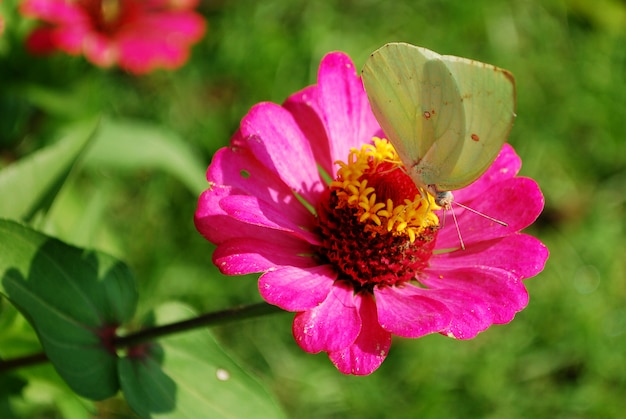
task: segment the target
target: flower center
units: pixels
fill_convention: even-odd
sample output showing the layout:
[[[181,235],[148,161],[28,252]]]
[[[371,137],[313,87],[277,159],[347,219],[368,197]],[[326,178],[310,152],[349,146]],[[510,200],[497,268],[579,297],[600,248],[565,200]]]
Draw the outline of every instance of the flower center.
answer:
[[[137,15],[138,5],[134,0],[79,0],[83,7],[90,17],[96,30],[110,35],[116,32],[127,23],[133,21]]]
[[[433,250],[439,221],[433,210],[439,209],[430,195],[420,191],[407,174],[394,148],[387,140],[374,138],[374,145],[364,145],[360,150],[352,149],[347,163],[339,162],[336,180],[331,183],[328,193],[317,208],[319,229],[323,240],[318,252],[339,270],[341,279],[348,280],[354,284],[356,289],[371,289],[375,286],[396,285],[414,279],[418,273],[426,267]]]

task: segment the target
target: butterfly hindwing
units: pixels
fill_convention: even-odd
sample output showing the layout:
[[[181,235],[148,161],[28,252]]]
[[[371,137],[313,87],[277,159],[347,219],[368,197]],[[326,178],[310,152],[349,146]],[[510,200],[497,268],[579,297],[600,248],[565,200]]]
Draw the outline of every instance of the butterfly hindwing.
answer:
[[[436,183],[440,190],[450,190],[459,189],[475,181],[488,167],[494,160],[508,136],[512,127],[515,116],[515,86],[513,76],[507,71],[488,64],[452,56],[443,56],[442,58],[456,82],[463,104],[465,119],[463,137],[460,142],[462,150],[457,161]]]

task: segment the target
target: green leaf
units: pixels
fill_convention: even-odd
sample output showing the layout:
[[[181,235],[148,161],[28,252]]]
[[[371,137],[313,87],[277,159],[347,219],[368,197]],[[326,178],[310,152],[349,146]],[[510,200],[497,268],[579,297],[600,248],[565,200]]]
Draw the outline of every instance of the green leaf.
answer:
[[[127,357],[119,359],[118,366],[121,388],[128,403],[139,416],[148,417],[154,413],[163,413],[173,411],[176,403],[176,384],[170,377],[165,374],[161,368],[163,353],[161,346],[157,344],[149,344],[145,346],[147,353],[140,357]]]
[[[136,121],[104,119],[99,130],[93,146],[86,157],[86,164],[95,168],[108,167],[134,170],[147,168],[164,170],[172,174],[188,187],[191,192],[197,195],[207,188],[205,178],[206,164],[199,159],[190,145],[173,132],[168,130],[164,127]]]
[[[30,154],[0,171],[0,203],[0,217],[28,220],[41,209],[47,209],[77,160],[88,143],[97,126],[97,120],[91,119],[67,128],[59,141],[54,144]]]
[[[17,417],[11,408],[9,398],[16,395],[20,394],[23,388],[26,386],[27,382],[21,378],[14,375],[7,374],[3,375],[0,375],[0,417],[7,419]]]
[[[82,116],[94,113],[101,109],[102,95],[94,95],[93,90],[105,88],[95,79],[91,77],[84,78],[72,79],[71,82],[59,83],[56,81],[55,86],[44,84],[29,83],[21,87],[18,92],[30,103],[41,109],[47,114],[70,119],[77,119]]]
[[[13,305],[4,296],[0,295],[0,357],[7,359],[35,353],[42,350],[41,345],[32,327]]]
[[[163,350],[163,360],[158,362],[158,356],[151,356],[149,365],[140,366],[142,358],[131,360],[139,374],[135,380],[122,380],[122,389],[130,405],[139,413],[146,417],[146,406],[150,406],[156,396],[169,399],[161,401],[160,407],[165,407],[169,403],[176,408],[171,411],[162,413],[151,411],[153,417],[180,418],[213,417],[226,418],[283,418],[285,414],[265,387],[230,358],[218,344],[208,330],[204,329],[170,336],[161,340],[160,344]],[[189,308],[177,303],[170,303],[160,307],[156,314],[158,324],[170,323],[189,318],[195,315]],[[150,395],[144,394],[142,399],[135,395],[142,393],[141,387],[154,389],[155,394]],[[169,380],[161,374],[165,374],[176,383],[176,388],[166,391]],[[157,373],[155,368],[159,363],[164,373]]]
[[[94,400],[100,400],[114,395],[119,388],[116,368],[117,356],[112,346],[107,344],[107,339],[112,338],[116,327],[130,319],[135,311],[137,299],[133,276],[126,265],[111,256],[70,246],[11,221],[0,220],[0,266],[2,291],[30,321],[37,333],[47,355],[59,374],[78,395]]]

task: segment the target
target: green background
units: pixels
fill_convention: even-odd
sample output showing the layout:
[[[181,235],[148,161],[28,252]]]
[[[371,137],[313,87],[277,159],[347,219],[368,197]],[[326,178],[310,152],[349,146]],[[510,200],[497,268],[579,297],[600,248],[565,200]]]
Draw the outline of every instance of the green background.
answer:
[[[291,418],[361,417],[574,418],[619,417],[626,409],[626,267],[625,222],[626,146],[624,124],[626,113],[626,3],[617,0],[432,1],[203,1],[198,9],[208,19],[208,31],[185,67],[174,73],[158,72],[142,78],[95,68],[82,59],[58,55],[43,59],[30,57],[16,45],[29,26],[9,15],[10,27],[0,39],[0,145],[3,165],[44,145],[60,125],[104,111],[107,118],[139,121],[183,142],[205,169],[215,151],[224,146],[251,105],[263,101],[282,102],[288,95],[315,82],[318,63],[327,52],[339,50],[348,53],[360,69],[370,52],[387,42],[403,40],[441,53],[468,57],[506,68],[515,75],[518,89],[517,119],[509,140],[523,160],[522,175],[537,179],[546,197],[546,208],[537,222],[527,230],[546,244],[552,253],[543,273],[526,281],[531,302],[509,325],[492,327],[471,341],[456,341],[436,334],[415,341],[395,338],[388,357],[377,372],[367,377],[342,376],[323,354],[309,355],[300,350],[291,336],[291,314],[285,313],[215,328],[218,341],[274,392]],[[171,299],[183,300],[202,312],[260,301],[255,277],[224,277],[211,264],[212,246],[195,231],[192,218],[203,179],[187,181],[171,164],[157,159],[151,162],[134,161],[127,164],[86,163],[63,189],[45,229],[65,241],[110,252],[128,262],[139,281],[140,313]],[[51,414],[56,408],[43,400],[33,414]]]

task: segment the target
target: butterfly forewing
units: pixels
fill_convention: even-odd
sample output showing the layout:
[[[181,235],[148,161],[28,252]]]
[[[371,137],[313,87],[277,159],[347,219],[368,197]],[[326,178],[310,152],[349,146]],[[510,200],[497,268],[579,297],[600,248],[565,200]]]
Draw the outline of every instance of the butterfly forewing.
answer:
[[[438,121],[464,121],[459,115],[453,116],[441,109],[434,109],[435,104],[439,104],[446,92],[442,86],[449,86],[449,82],[441,79],[440,74],[427,75],[423,70],[427,63],[433,59],[438,60],[441,56],[431,51],[406,44],[393,43],[385,45],[373,53],[366,62],[362,72],[364,86],[373,112],[385,134],[396,150],[408,169],[418,163],[441,135]],[[421,139],[416,142],[411,139]]]
[[[416,182],[425,186],[438,183],[440,179],[447,177],[455,164],[461,156],[463,139],[462,134],[465,130],[464,124],[466,120],[461,96],[451,73],[439,55],[426,62],[421,70],[424,81],[420,94],[421,98],[422,108],[416,116],[416,120],[422,119],[422,133],[410,142],[422,144],[423,153],[418,156],[408,156],[412,163],[407,169]]]

